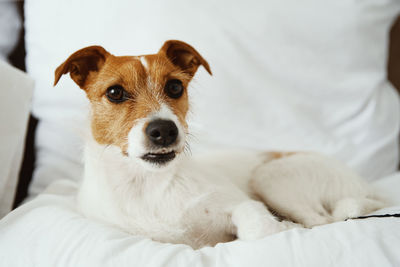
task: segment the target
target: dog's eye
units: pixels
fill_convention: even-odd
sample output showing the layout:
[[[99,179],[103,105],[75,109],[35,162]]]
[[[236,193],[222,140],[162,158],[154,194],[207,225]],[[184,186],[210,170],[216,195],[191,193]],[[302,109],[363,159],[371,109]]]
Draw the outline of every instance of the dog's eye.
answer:
[[[122,86],[118,85],[114,85],[114,86],[109,87],[106,92],[106,97],[107,95],[108,100],[114,103],[119,103],[125,101],[127,98],[127,93]]]
[[[181,97],[183,93],[183,89],[184,89],[181,81],[177,79],[172,79],[167,81],[164,89],[166,94],[171,98],[177,99],[177,98]]]

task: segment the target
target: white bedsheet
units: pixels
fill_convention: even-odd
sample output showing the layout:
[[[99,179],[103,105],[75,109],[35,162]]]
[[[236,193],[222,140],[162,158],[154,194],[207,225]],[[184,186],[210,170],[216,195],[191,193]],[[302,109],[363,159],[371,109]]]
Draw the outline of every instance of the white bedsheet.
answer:
[[[74,196],[77,185],[69,181],[62,181],[53,185],[43,194],[15,210],[0,221],[0,267],[25,266],[53,267],[58,266],[88,267],[113,266],[121,267],[128,266],[242,266],[380,266],[400,266],[400,218],[374,218],[341,222],[308,229],[294,229],[267,237],[261,240],[250,242],[236,241],[196,250],[184,245],[161,244],[142,237],[132,236],[115,228],[86,219],[75,211]],[[378,186],[392,199],[394,206],[375,213],[400,213],[400,172],[377,182]]]

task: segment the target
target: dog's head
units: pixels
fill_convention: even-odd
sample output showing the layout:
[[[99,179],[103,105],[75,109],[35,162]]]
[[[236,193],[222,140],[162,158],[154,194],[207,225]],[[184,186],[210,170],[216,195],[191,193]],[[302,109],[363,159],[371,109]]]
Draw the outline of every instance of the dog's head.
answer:
[[[211,74],[210,66],[193,47],[181,41],[171,40],[164,43],[164,44],[157,54],[138,56],[114,56],[98,45],[84,48],[74,53],[62,64],[55,70],[55,86],[62,75],[68,73],[78,86],[85,91],[90,101],[92,110],[91,121],[91,128],[94,139],[100,144],[117,146],[124,155],[152,167],[158,167],[165,166],[184,150],[187,130],[186,116],[189,108],[187,88],[197,69],[201,65]]]

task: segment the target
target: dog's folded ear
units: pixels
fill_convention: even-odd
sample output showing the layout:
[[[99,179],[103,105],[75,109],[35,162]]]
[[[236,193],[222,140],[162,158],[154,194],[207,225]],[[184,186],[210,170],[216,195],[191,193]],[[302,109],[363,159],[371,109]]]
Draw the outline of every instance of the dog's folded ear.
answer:
[[[200,65],[202,65],[211,76],[212,73],[208,63],[193,47],[186,43],[181,41],[175,40],[167,40],[164,44],[158,53],[164,53],[167,57],[172,63],[180,68],[186,73],[190,74],[192,76],[194,75]]]
[[[63,74],[71,73],[70,74],[71,77],[80,88],[85,89],[85,85],[88,78],[92,73],[99,71],[104,64],[106,58],[110,55],[103,47],[99,46],[90,46],[79,50],[74,53],[63,63],[56,69],[55,73],[55,77],[54,86],[56,85]]]

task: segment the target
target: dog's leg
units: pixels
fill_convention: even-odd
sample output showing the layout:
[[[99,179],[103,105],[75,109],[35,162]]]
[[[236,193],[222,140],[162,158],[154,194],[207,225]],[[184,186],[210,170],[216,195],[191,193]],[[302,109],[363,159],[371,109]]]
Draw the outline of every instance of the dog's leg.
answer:
[[[257,167],[249,183],[252,192],[261,199],[267,206],[286,218],[301,224],[308,228],[366,214],[385,206],[384,202],[377,198],[369,197],[374,195],[374,193],[363,180],[350,170],[347,166],[328,157],[313,153],[298,153],[268,162]]]
[[[233,209],[232,216],[232,221],[236,229],[236,235],[239,239],[244,240],[254,240],[259,239],[272,234],[296,227],[300,227],[300,225],[296,224],[286,221],[278,221],[276,217],[272,214],[269,211],[262,202],[252,200],[248,200],[239,204]]]

